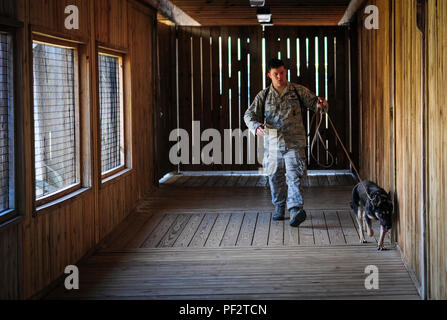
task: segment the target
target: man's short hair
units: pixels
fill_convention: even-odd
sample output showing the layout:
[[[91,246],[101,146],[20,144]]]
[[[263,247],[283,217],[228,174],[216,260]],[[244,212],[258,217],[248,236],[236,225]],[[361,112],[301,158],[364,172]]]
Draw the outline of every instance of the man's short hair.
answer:
[[[269,74],[270,70],[274,68],[275,69],[280,67],[283,66],[285,67],[285,65],[283,61],[279,59],[275,58],[273,58],[269,61],[268,66],[268,72]]]

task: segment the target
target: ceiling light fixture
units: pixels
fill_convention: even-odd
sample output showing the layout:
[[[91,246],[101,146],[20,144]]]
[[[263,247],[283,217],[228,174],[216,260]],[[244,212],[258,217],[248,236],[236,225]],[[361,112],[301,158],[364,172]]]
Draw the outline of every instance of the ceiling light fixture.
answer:
[[[258,8],[257,11],[257,16],[258,22],[262,24],[265,23],[270,23],[272,19],[272,15],[269,8]]]
[[[265,27],[268,26],[274,26],[273,20],[272,18],[269,22],[261,23],[260,22],[261,26]]]
[[[265,0],[250,0],[250,6],[253,7],[263,7],[265,3]]]

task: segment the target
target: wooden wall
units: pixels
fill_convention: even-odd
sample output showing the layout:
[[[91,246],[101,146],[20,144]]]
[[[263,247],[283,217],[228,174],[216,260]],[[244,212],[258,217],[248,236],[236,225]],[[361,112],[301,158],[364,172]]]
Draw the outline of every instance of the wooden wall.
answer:
[[[446,285],[446,205],[447,197],[445,189],[446,173],[446,152],[444,147],[446,140],[445,114],[443,110],[446,100],[445,91],[446,75],[446,27],[444,22],[446,15],[446,1],[427,0],[426,29],[427,39],[424,44],[423,33],[418,29],[417,18],[417,0],[378,0],[366,2],[378,6],[380,14],[380,30],[366,30],[361,9],[358,19],[360,68],[359,73],[361,84],[359,89],[361,134],[360,143],[360,155],[361,177],[375,181],[394,194],[396,219],[395,224],[396,239],[404,259],[415,278],[418,286],[422,285],[423,262],[421,252],[421,216],[424,193],[426,198],[427,234],[426,246],[428,259],[427,263],[428,275],[427,280],[428,298],[445,299],[447,294]],[[425,194],[423,189],[424,166],[427,174]],[[427,159],[423,162],[424,141],[426,146]],[[424,67],[427,79],[424,92],[423,71]],[[428,54],[424,65],[423,50]],[[423,131],[424,127],[427,132],[424,137]]]
[[[422,33],[417,29],[416,16],[416,1],[399,0],[395,2],[394,22],[396,35],[395,42],[395,116],[396,184],[396,198],[398,205],[398,242],[404,256],[407,260],[420,281],[421,264],[420,243],[421,230],[420,225],[422,186],[421,182],[422,172],[421,160],[422,156],[422,120],[421,116],[422,72]]]
[[[0,0],[0,16],[17,19],[25,24],[18,38],[18,48],[24,52],[20,64],[26,66],[18,76],[24,80],[19,85],[24,96],[22,106],[23,110],[19,112],[18,139],[24,143],[17,145],[23,165],[24,177],[16,183],[23,190],[18,197],[24,200],[20,211],[24,218],[23,223],[0,229],[0,259],[1,263],[0,282],[0,298],[30,298],[37,294],[53,281],[63,274],[65,266],[75,263],[93,249],[97,243],[128,215],[142,195],[151,190],[154,178],[153,139],[153,38],[155,10],[131,0],[100,0],[96,1],[82,0],[69,1],[51,0],[20,0],[11,5],[11,1]],[[131,102],[130,120],[131,124],[131,147],[132,151],[131,170],[111,181],[101,184],[98,143],[99,132],[96,60],[89,58],[85,66],[88,76],[84,81],[88,81],[86,96],[86,101],[89,111],[85,116],[90,127],[91,140],[87,147],[91,155],[91,181],[87,183],[85,191],[70,199],[33,214],[32,155],[32,139],[30,86],[31,36],[28,31],[29,24],[32,31],[81,42],[90,57],[96,57],[98,45],[122,51],[126,55],[124,67],[127,71],[125,95],[126,101]],[[64,25],[65,18],[64,9],[70,3],[79,7],[80,30],[65,30]]]
[[[422,43],[420,34],[416,26],[416,1],[399,0],[393,1],[379,0],[366,3],[376,5],[379,9],[380,24],[378,30],[369,30],[364,27],[364,15],[358,22],[359,34],[360,66],[361,86],[360,90],[361,112],[361,147],[360,158],[362,178],[374,181],[388,191],[393,191],[395,202],[395,212],[396,216],[394,230],[404,258],[420,282],[420,226],[421,176],[421,66],[422,60],[421,49]]]
[[[390,1],[369,1],[378,6],[380,14],[380,30],[367,30],[364,26],[363,14],[359,17],[358,24],[359,67],[358,71],[360,82],[359,91],[360,109],[360,123],[361,127],[360,134],[360,174],[362,178],[371,178],[388,191],[392,187],[393,171],[391,152],[393,124],[392,111],[393,103],[391,93],[391,85],[393,71],[391,58],[389,54],[382,54],[391,52],[391,28],[389,16],[390,10]]]
[[[427,174],[428,202],[427,206],[428,250],[428,275],[429,279],[428,288],[429,297],[433,299],[447,299],[447,193],[446,185],[447,181],[447,114],[446,110],[447,94],[447,6],[447,2],[443,0],[429,0],[427,6],[427,42],[426,46],[427,56],[427,108]]]

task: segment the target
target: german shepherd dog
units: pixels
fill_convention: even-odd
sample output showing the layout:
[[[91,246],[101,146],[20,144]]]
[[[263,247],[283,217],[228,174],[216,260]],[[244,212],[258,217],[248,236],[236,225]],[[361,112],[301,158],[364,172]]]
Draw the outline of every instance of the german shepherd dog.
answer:
[[[363,228],[363,221],[366,221],[368,236],[372,237],[374,233],[371,225],[373,220],[379,220],[381,228],[380,238],[378,244],[378,250],[384,250],[384,238],[387,232],[391,230],[392,224],[393,205],[392,203],[390,194],[386,193],[384,189],[381,188],[371,181],[366,180],[355,186],[352,192],[352,198],[351,207],[356,215],[360,233],[360,242],[365,243],[367,242],[364,237]]]

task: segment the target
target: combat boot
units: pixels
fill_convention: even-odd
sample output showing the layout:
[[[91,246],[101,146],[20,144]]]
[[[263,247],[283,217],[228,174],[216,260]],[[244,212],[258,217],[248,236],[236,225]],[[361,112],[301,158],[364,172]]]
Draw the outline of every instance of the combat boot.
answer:
[[[284,220],[285,216],[285,207],[283,206],[275,206],[275,213],[273,215],[272,219],[273,221],[277,221]]]
[[[305,221],[307,217],[305,210],[301,208],[300,208],[295,207],[290,210],[290,223],[289,221],[290,226],[294,227],[298,227],[301,223]]]

